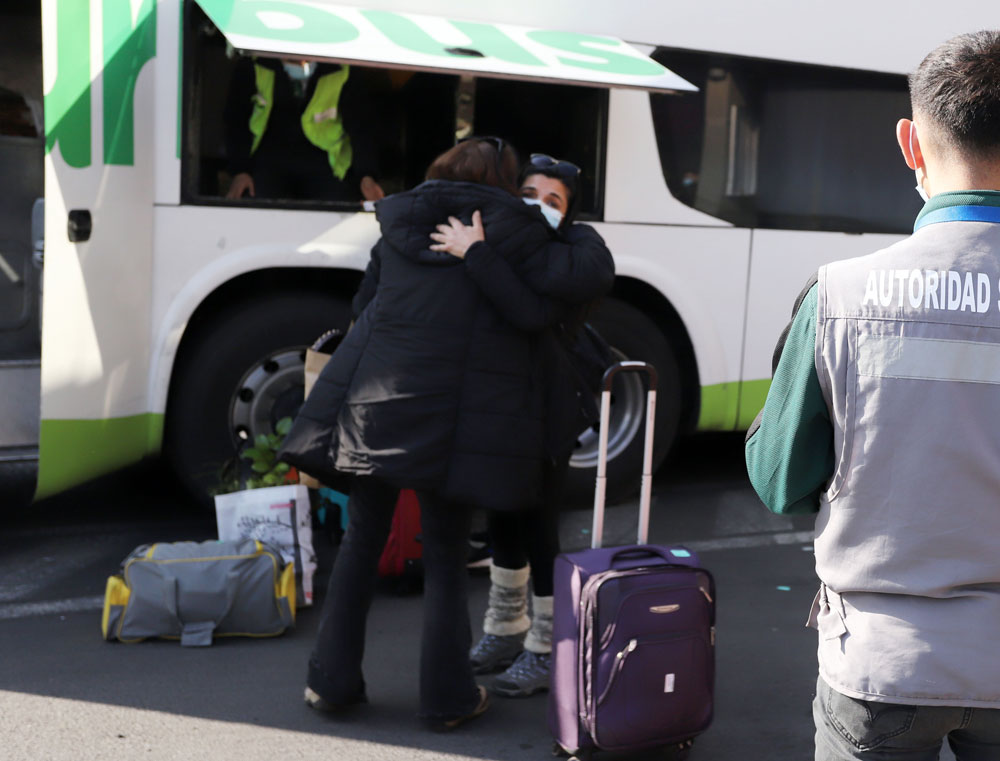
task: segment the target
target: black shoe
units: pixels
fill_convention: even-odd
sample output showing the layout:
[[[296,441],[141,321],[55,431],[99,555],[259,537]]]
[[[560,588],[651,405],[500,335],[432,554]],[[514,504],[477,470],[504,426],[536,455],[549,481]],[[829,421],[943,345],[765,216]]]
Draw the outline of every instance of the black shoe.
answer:
[[[462,724],[475,718],[483,714],[489,706],[489,695],[485,687],[480,685],[478,686],[479,702],[472,712],[464,715],[448,719],[440,718],[428,718],[424,720],[430,730],[438,732],[445,732],[453,730]]]
[[[307,705],[315,710],[326,713],[344,713],[360,705],[368,702],[366,695],[363,693],[355,699],[345,703],[332,703],[326,700],[308,686],[304,689],[304,699]]]

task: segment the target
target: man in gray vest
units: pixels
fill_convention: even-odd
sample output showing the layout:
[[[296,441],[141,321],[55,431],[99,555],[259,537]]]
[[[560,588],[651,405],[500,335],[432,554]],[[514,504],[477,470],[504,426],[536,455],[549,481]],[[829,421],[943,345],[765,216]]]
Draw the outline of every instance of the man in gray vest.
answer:
[[[898,121],[897,138],[907,165],[915,171],[918,190],[927,200],[911,237],[872,255],[825,265],[797,300],[792,320],[775,349],[773,380],[766,403],[747,436],[746,457],[751,483],[767,506],[776,513],[816,512],[815,564],[821,583],[811,618],[819,633],[819,678],[814,706],[817,761],[856,759],[908,761],[937,759],[945,736],[959,761],[1000,760],[1000,475],[1000,32],[987,31],[955,37],[929,54],[909,79],[913,118]]]

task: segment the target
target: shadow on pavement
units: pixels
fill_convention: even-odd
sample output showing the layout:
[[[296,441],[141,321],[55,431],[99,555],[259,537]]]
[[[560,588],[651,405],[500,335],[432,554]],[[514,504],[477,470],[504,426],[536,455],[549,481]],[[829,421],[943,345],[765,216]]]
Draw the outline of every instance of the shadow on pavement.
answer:
[[[274,640],[220,639],[210,648],[186,649],[173,642],[107,643],[100,638],[100,612],[90,611],[0,620],[0,648],[8,654],[0,674],[0,690],[111,706],[88,729],[96,735],[126,738],[130,709],[247,725],[247,731],[275,729],[307,734],[295,744],[307,759],[331,752],[343,759],[439,758],[548,759],[552,742],[545,723],[546,696],[517,700],[496,698],[486,715],[453,733],[442,735],[426,732],[416,720],[421,599],[418,595],[400,596],[383,589],[371,610],[365,670],[371,703],[344,717],[329,717],[307,709],[302,700],[305,672],[318,618],[317,608],[301,610],[296,629]],[[808,701],[814,680],[814,637],[802,636],[801,620],[812,596],[811,560],[798,547],[775,547],[762,563],[759,549],[703,553],[703,561],[716,574],[720,597],[716,725],[696,744],[691,759],[763,759],[803,757],[811,730]],[[143,542],[215,538],[215,516],[191,501],[159,464],[149,462],[41,502],[13,517],[0,541],[1,569],[18,557],[59,561],[59,552],[83,552],[83,562],[34,595],[33,599],[102,594],[104,581],[132,547]],[[654,516],[653,541],[674,541],[676,524],[710,536],[712,529],[704,517],[688,518],[705,489],[740,495],[744,512],[762,509],[747,497],[741,434],[683,440],[657,478],[655,493],[669,497]],[[469,580],[474,637],[486,606],[487,578],[478,574]],[[321,588],[334,550],[319,540],[321,568],[316,580]],[[661,752],[651,752],[631,759],[669,759]],[[775,592],[777,583],[791,586],[792,593]],[[149,758],[174,758],[155,751]]]

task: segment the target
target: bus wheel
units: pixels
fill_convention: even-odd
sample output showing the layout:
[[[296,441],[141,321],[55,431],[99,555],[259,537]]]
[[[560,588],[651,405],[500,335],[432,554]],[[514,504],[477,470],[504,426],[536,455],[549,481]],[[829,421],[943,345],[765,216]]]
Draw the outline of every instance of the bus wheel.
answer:
[[[211,493],[220,487],[220,473],[226,462],[231,460],[245,441],[252,441],[258,433],[271,433],[276,422],[284,417],[296,415],[303,398],[303,373],[305,348],[324,332],[334,327],[346,330],[350,320],[350,306],[346,301],[320,293],[288,293],[245,299],[215,315],[208,324],[202,324],[183,346],[172,379],[165,431],[165,453],[181,481],[198,498],[209,505]]]
[[[650,362],[658,371],[658,383],[653,464],[654,470],[666,457],[677,434],[680,415],[681,390],[678,365],[670,343],[652,320],[633,306],[613,298],[606,298],[588,315],[588,321],[604,338],[620,358]],[[638,374],[622,373],[614,381],[608,442],[607,501],[611,502],[625,498],[636,492],[640,484],[643,454],[646,389],[644,378]],[[584,507],[593,503],[598,453],[598,429],[596,425],[580,434],[571,460],[564,493],[564,504],[575,507]]]

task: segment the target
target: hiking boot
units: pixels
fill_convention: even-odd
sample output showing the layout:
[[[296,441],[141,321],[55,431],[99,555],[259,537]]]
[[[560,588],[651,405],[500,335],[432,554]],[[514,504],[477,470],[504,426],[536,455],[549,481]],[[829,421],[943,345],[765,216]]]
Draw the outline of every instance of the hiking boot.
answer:
[[[549,690],[551,665],[551,653],[540,654],[525,650],[519,655],[511,666],[494,680],[491,688],[494,693],[506,697],[526,697],[545,690]]]
[[[474,674],[487,674],[502,671],[512,664],[522,651],[525,633],[520,634],[502,635],[484,634],[477,644],[470,650],[470,659]]]

